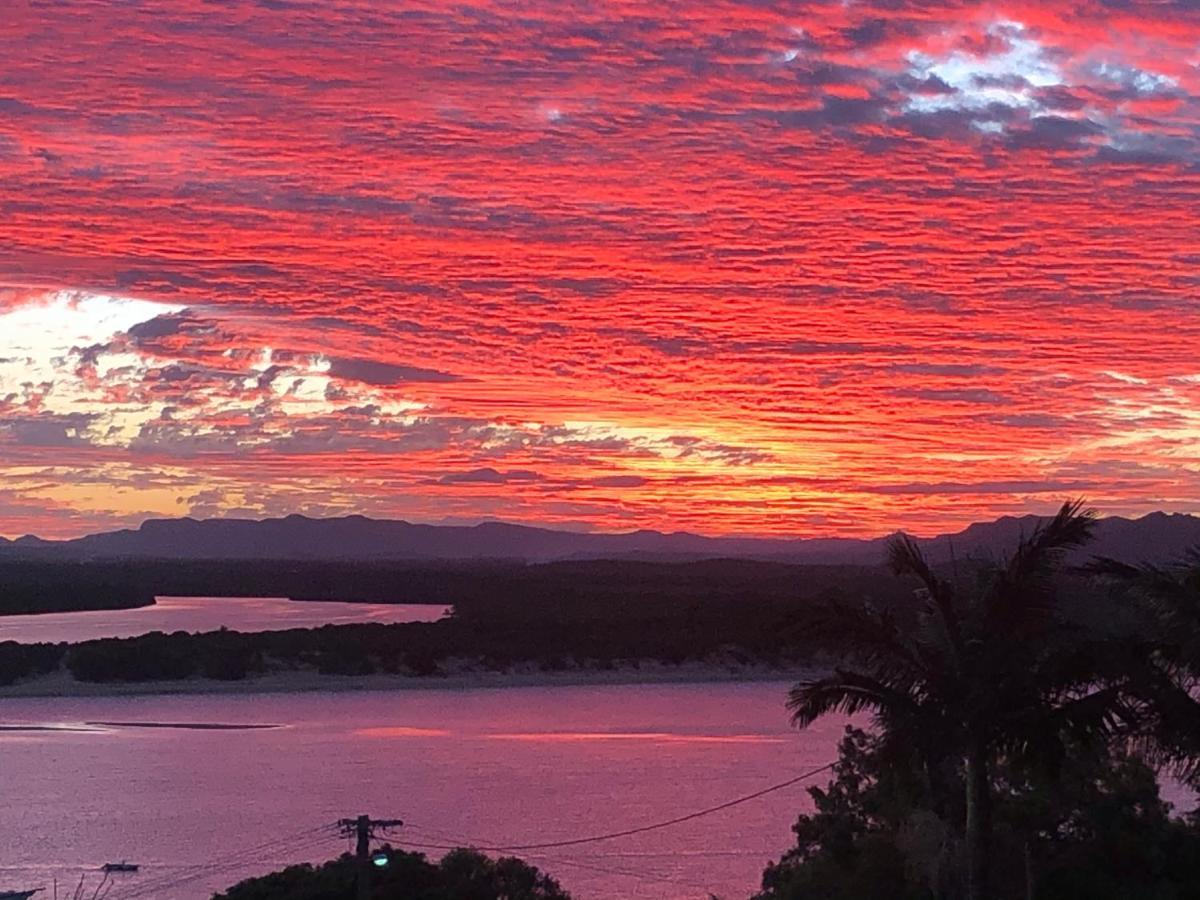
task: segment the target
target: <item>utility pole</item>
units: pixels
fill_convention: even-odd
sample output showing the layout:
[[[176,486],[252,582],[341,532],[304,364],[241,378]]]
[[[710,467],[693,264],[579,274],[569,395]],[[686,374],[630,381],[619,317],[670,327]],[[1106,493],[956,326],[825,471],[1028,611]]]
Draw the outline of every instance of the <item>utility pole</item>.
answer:
[[[371,869],[370,848],[370,839],[375,836],[375,829],[385,830],[404,825],[400,819],[372,819],[367,815],[360,815],[355,818],[345,818],[337,821],[342,834],[356,836],[357,900],[370,900],[370,873]]]

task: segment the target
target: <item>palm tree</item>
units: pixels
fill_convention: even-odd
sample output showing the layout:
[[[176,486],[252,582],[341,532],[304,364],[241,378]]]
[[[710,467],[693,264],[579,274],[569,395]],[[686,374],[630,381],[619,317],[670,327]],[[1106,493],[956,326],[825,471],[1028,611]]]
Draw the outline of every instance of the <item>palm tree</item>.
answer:
[[[1072,744],[1106,738],[1124,719],[1122,694],[1116,687],[1094,680],[1095,655],[1086,637],[1065,618],[1056,601],[1055,579],[1067,551],[1083,546],[1091,537],[1095,516],[1078,501],[1064,504],[1056,515],[1033,530],[1004,562],[988,567],[977,590],[968,591],[934,571],[910,537],[900,536],[889,544],[889,563],[895,574],[914,576],[921,582],[920,607],[915,622],[903,623],[895,614],[862,605],[836,605],[827,609],[816,627],[841,655],[841,665],[827,676],[797,683],[788,697],[795,724],[803,728],[829,712],[871,713],[886,745],[909,748],[922,755],[930,772],[950,760],[960,775],[965,804],[964,837],[969,900],[988,900],[990,883],[988,863],[991,834],[992,771],[998,761],[1053,771]]]
[[[1108,558],[1099,558],[1084,569],[1120,587],[1126,607],[1134,616],[1122,640],[1124,660],[1114,675],[1120,677],[1132,704],[1138,707],[1137,729],[1127,736],[1151,761],[1167,766],[1194,788],[1200,787],[1200,705],[1195,698],[1200,690],[1200,548],[1196,548],[1177,562],[1163,566],[1148,564],[1130,565]]]

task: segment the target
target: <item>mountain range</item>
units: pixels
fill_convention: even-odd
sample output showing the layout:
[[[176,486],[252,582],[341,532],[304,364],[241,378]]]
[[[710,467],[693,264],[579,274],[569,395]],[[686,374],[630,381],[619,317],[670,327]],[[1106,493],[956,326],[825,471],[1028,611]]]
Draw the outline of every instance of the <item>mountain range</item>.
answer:
[[[622,533],[573,532],[499,522],[470,526],[428,525],[363,517],[315,518],[296,515],[273,519],[150,519],[137,528],[95,534],[71,540],[53,541],[30,536],[0,542],[0,560],[176,559],[443,560],[505,559],[538,562],[568,559],[661,559],[737,558],[825,564],[873,565],[882,562],[888,536],[871,539],[839,538],[793,539],[701,536],[693,533],[644,530]],[[1187,514],[1152,513],[1137,519],[1110,517],[1099,520],[1094,543],[1074,555],[1076,562],[1098,554],[1130,562],[1170,563],[1200,545],[1200,517]],[[956,533],[917,539],[932,562],[1002,555],[1039,523],[1036,516],[1024,516],[973,524]]]

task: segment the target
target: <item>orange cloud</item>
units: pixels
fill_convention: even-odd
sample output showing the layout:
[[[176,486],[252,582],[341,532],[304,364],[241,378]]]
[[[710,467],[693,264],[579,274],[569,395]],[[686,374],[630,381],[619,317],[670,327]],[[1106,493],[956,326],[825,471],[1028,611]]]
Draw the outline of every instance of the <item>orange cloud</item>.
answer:
[[[1051,509],[1064,493],[1085,494],[1114,514],[1200,508],[1200,306],[1196,305],[1200,256],[1200,11],[1186,0],[1064,3],[694,3],[670,9],[636,0],[594,7],[415,4],[171,4],[169,10],[78,0],[51,10],[18,5],[0,30],[6,66],[0,102],[0,478],[0,532],[66,535],[164,514],[366,513],[431,521],[496,518],[601,529],[684,528],[714,533],[865,534],[946,530],[978,518]]]

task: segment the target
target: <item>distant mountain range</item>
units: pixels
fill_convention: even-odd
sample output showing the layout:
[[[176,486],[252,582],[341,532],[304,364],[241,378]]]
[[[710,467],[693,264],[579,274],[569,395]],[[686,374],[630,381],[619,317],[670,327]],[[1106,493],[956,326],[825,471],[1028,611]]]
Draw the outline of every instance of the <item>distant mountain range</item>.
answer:
[[[100,533],[66,541],[49,541],[30,536],[11,541],[0,538],[0,560],[41,560],[154,559],[457,560],[505,559],[538,562],[568,559],[660,559],[735,558],[829,564],[875,565],[882,562],[887,538],[784,539],[709,537],[683,532],[638,531],[618,534],[574,532],[494,522],[470,526],[434,526],[356,516],[316,519],[295,515],[276,519],[148,520],[136,529]],[[1077,559],[1100,555],[1127,561],[1170,562],[1200,544],[1200,516],[1155,513],[1136,519],[1113,517],[1100,520],[1095,541]],[[974,524],[957,533],[919,540],[932,562],[945,562],[953,558],[994,557],[1004,553],[1037,525],[1038,517],[1030,516]]]

